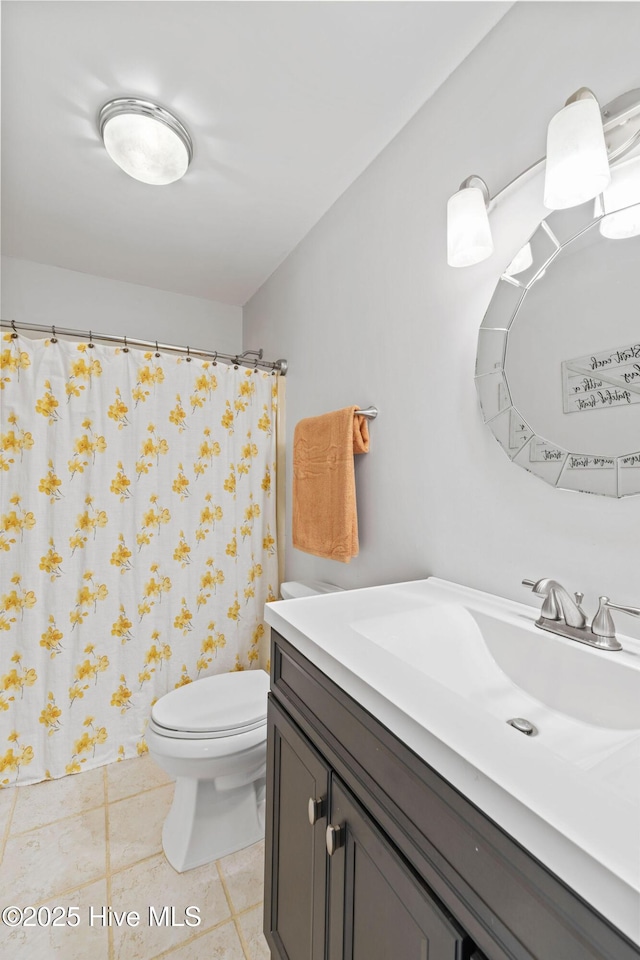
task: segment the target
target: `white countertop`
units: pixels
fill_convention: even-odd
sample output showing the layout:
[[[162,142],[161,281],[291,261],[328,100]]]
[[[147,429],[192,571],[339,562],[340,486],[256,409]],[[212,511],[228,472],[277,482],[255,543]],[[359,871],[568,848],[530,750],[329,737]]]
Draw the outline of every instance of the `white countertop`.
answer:
[[[457,602],[476,610],[503,611],[505,617],[534,622],[540,610],[433,578],[266,604],[264,619],[311,661],[501,827],[634,942],[640,945],[640,731],[629,731],[631,742],[625,746],[628,768],[623,778],[599,776],[549,749],[543,737],[528,738],[477,706],[468,695],[457,693],[392,655],[357,628],[360,622],[371,623],[377,616],[385,619],[445,602]],[[632,658],[635,668],[640,662],[640,643],[621,636],[625,650],[618,654],[587,650],[589,656]],[[554,636],[553,642],[575,644]]]

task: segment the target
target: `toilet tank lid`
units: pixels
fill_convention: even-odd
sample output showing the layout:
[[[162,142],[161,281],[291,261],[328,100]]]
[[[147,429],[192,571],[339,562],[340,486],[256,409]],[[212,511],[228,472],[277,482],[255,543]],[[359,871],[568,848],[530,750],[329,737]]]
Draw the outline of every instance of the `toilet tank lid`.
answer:
[[[318,580],[302,581],[290,581],[282,583],[280,588],[283,599],[288,599],[312,596],[322,594],[342,591],[342,588],[334,584]]]
[[[176,688],[160,698],[152,708],[151,715],[156,724],[171,730],[198,732],[225,731],[241,731],[255,726],[266,719],[269,684],[268,674],[260,669],[244,671],[237,671],[203,678]]]

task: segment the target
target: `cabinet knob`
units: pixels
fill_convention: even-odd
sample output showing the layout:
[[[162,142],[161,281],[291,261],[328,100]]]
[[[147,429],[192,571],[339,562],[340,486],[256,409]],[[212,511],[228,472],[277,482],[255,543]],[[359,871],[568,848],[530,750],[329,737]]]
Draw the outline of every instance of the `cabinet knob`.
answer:
[[[322,798],[316,798],[310,797],[308,803],[308,816],[309,822],[312,826],[319,820],[325,816],[325,800]]]
[[[341,847],[344,843],[345,837],[345,831],[343,827],[336,825],[329,825],[326,830],[326,846],[329,856],[333,856],[337,849]]]

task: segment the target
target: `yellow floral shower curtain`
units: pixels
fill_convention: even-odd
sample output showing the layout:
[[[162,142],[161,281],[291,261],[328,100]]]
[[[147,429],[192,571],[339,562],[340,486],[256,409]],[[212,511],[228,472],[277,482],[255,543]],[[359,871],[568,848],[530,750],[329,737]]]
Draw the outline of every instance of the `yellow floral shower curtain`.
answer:
[[[208,674],[266,666],[268,654],[262,614],[264,603],[277,594],[275,496],[276,374],[185,358],[52,339],[35,341],[6,333],[1,353],[0,550],[0,784],[29,783],[78,771],[146,751],[144,733],[152,703],[169,690]]]

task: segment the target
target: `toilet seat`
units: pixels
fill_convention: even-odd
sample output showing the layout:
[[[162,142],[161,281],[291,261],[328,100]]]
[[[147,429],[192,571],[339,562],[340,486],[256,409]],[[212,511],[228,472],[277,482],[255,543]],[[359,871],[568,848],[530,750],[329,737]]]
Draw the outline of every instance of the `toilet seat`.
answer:
[[[151,719],[148,728],[154,731],[159,736],[175,739],[196,740],[223,739],[237,737],[243,733],[252,731],[260,728],[266,726],[266,717],[250,725],[246,725],[235,728],[222,730],[207,730],[193,731],[164,726]]]
[[[158,736],[176,739],[187,739],[198,740],[234,737],[265,726],[269,685],[268,675],[263,670],[256,670],[214,675],[177,688],[162,696],[152,708],[149,726]]]

